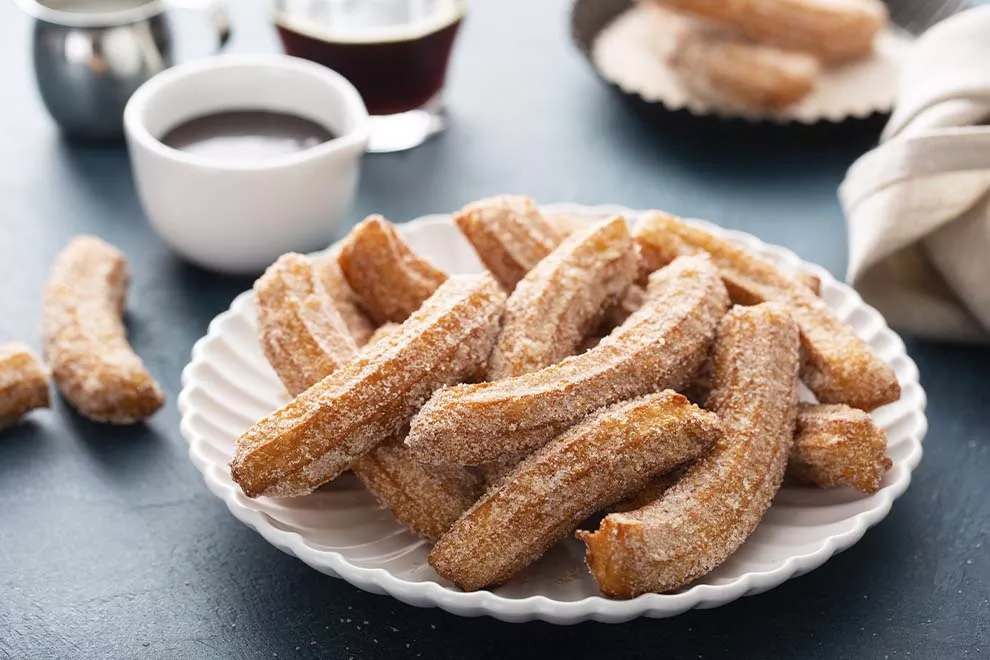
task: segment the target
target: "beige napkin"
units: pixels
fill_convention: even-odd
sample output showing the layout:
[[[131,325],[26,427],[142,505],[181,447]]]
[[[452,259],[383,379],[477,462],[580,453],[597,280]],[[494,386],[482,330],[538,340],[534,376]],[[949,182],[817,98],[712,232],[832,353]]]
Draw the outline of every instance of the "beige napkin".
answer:
[[[854,162],[838,192],[849,226],[850,252],[848,278],[868,302],[882,311],[891,325],[923,337],[955,341],[990,341],[990,126],[981,125],[990,120],[990,6],[981,6],[961,13],[937,25],[920,37],[904,62],[895,110],[883,133],[881,145]]]

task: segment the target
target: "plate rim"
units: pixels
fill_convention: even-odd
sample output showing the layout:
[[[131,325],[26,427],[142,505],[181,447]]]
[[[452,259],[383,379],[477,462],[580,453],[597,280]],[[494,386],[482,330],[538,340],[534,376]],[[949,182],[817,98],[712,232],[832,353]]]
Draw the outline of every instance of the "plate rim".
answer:
[[[181,389],[177,401],[180,418],[180,433],[189,445],[189,458],[203,477],[209,490],[223,501],[233,516],[260,534],[266,541],[323,573],[340,578],[365,591],[392,596],[405,603],[420,607],[438,607],[455,615],[468,616],[488,615],[509,622],[540,620],[556,624],[573,624],[587,620],[617,624],[640,616],[660,618],[678,615],[692,608],[708,608],[724,605],[741,597],[766,591],[816,568],[860,540],[867,530],[885,518],[895,500],[906,491],[923,454],[922,443],[927,433],[926,396],[916,364],[908,354],[903,341],[876,310],[863,301],[857,292],[820,266],[803,260],[786,247],[767,243],[749,233],[725,228],[705,220],[687,219],[707,230],[758,252],[766,252],[789,266],[814,272],[827,286],[836,286],[860,308],[865,308],[880,319],[878,331],[894,341],[896,358],[905,360],[909,370],[902,382],[905,391],[917,392],[906,417],[913,420],[905,436],[911,450],[903,460],[904,476],[869,497],[879,497],[876,505],[851,517],[853,528],[826,538],[819,548],[790,557],[769,570],[746,573],[730,583],[717,585],[697,584],[675,594],[645,594],[631,600],[613,600],[597,595],[571,601],[558,601],[539,594],[522,598],[508,598],[486,590],[467,593],[450,589],[435,581],[413,582],[398,578],[386,569],[356,566],[339,552],[312,548],[298,532],[280,529],[268,521],[264,513],[240,503],[236,485],[221,480],[217,466],[197,450],[204,439],[190,424],[196,413],[191,401],[197,369],[209,345],[221,336],[220,326],[228,319],[242,313],[254,296],[251,288],[235,297],[229,308],[216,316],[193,347],[190,359],[181,374]],[[538,206],[542,212],[579,215],[588,218],[617,215],[633,220],[649,212],[616,205],[588,205],[557,203]],[[428,214],[397,225],[401,233],[418,231],[424,226],[451,223],[450,213]],[[321,255],[333,250],[332,246],[311,255]]]

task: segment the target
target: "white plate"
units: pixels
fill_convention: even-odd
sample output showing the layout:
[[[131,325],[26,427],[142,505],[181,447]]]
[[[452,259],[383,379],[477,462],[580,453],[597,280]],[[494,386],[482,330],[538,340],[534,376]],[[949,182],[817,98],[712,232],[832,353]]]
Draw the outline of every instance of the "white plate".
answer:
[[[645,595],[624,602],[601,598],[583,563],[582,545],[574,539],[564,541],[528,570],[497,590],[464,593],[438,577],[426,563],[428,546],[399,525],[351,475],[345,475],[312,495],[295,499],[248,499],[232,481],[228,469],[236,437],[259,418],[287,402],[287,395],[263,356],[257,341],[253,292],[245,292],[211,323],[207,335],[196,344],[182,378],[183,388],[178,401],[182,433],[190,445],[190,456],[212,492],[222,499],[234,515],[274,545],[324,573],[337,576],[368,592],[386,593],[414,606],[436,606],[463,616],[490,615],[506,621],[542,620],[568,625],[588,619],[619,623],[639,616],[668,617],[694,607],[716,607],[746,595],[765,591],[819,566],[833,554],[852,545],[887,514],[894,499],[904,492],[922,455],[921,442],[926,430],[925,397],[916,368],[899,337],[887,327],[879,313],[865,304],[853,290],[783,248],[767,245],[750,236],[703,223],[706,228],[788,268],[810,270],[821,278],[823,298],[896,372],[902,387],[902,399],[873,413],[875,421],[886,429],[893,465],[878,493],[866,497],[851,490],[783,489],[755,533],[722,567],[678,593]],[[478,272],[482,267],[447,215],[428,216],[399,227],[414,249],[451,272]],[[553,205],[543,210],[579,215],[591,220],[621,213],[631,220],[641,213],[624,208]]]

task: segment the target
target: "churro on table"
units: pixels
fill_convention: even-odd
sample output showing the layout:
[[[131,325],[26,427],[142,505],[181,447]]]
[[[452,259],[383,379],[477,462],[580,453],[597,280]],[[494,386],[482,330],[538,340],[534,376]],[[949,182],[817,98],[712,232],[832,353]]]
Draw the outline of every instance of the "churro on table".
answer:
[[[636,227],[636,238],[640,248],[641,263],[648,269],[658,268],[681,255],[707,253],[721,273],[732,300],[740,304],[776,302],[784,306],[800,327],[803,352],[802,378],[821,403],[844,403],[867,411],[899,399],[900,387],[893,369],[873,354],[869,348],[848,326],[841,322],[822,300],[807,286],[768,262],[700,228],[668,214],[651,213]]]
[[[49,396],[48,373],[38,356],[24,344],[17,341],[0,345],[0,430],[11,426],[33,409],[49,407]]]
[[[533,450],[592,411],[612,403],[662,389],[684,387],[707,354],[716,327],[729,302],[717,270],[706,257],[681,258],[651,277],[644,306],[592,349],[535,372],[494,382],[454,386],[439,390],[413,418],[406,442],[424,462],[478,465],[497,461]]]
[[[494,343],[506,296],[490,275],[464,275],[449,279],[405,322],[397,332],[352,360],[249,429],[238,439],[235,457],[231,465],[232,476],[248,496],[288,496],[306,494],[336,476],[376,446],[399,433],[435,389],[462,379],[481,369]]]
[[[653,477],[701,455],[719,435],[720,427],[717,417],[690,404],[685,397],[668,390],[612,405],[593,414],[534,453],[486,493],[436,544],[429,558],[430,565],[442,576],[468,591],[502,583],[541,556],[554,543],[573,531],[582,520],[601,508],[641,488]]]
[[[44,353],[59,391],[80,414],[95,421],[117,424],[135,423],[153,414],[163,405],[165,398],[160,388],[128,343],[122,317],[129,272],[125,256],[109,243],[92,236],[81,236],[73,239],[56,259],[45,289],[43,309],[43,337]]]
[[[765,303],[754,307],[735,307],[719,324],[714,360],[713,389],[707,407],[719,417],[724,432],[712,451],[690,467],[681,479],[654,502],[631,512],[608,514],[594,533],[577,533],[587,546],[587,564],[604,595],[628,599],[647,592],[663,592],[681,587],[718,566],[742,544],[763,517],[782,481],[792,440],[797,406],[799,343],[797,327],[784,308]]]

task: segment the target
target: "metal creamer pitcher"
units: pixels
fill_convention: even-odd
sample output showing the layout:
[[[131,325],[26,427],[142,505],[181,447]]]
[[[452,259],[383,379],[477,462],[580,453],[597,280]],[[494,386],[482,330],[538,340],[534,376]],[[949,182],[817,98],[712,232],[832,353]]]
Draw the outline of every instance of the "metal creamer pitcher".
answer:
[[[20,6],[34,19],[33,40],[33,62],[40,94],[50,114],[68,135],[89,138],[113,138],[122,136],[122,116],[127,100],[142,83],[173,64],[171,38],[164,12],[173,8],[197,9],[204,12],[217,28],[219,47],[226,43],[230,33],[229,19],[224,7],[211,0],[19,0]]]

